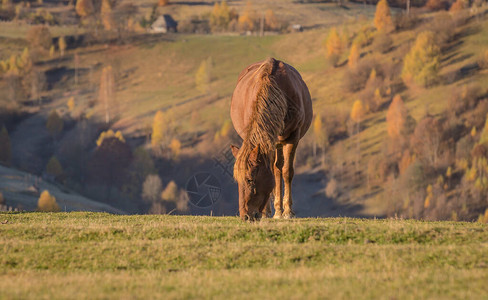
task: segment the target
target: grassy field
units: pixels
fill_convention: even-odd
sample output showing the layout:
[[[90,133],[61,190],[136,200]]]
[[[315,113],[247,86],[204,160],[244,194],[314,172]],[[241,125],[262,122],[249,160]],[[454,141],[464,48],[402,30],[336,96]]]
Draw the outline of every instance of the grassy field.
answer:
[[[392,299],[461,298],[484,299],[488,298],[488,226],[477,223],[404,221],[406,220],[369,220],[345,218],[317,219],[298,219],[287,221],[264,220],[255,224],[244,223],[233,217],[146,216],[121,216],[97,213],[20,214],[2,213],[0,217],[0,298],[73,299],[87,298],[96,299],[119,298],[123,299],[170,298],[245,298],[254,297],[307,299],[369,298]]]

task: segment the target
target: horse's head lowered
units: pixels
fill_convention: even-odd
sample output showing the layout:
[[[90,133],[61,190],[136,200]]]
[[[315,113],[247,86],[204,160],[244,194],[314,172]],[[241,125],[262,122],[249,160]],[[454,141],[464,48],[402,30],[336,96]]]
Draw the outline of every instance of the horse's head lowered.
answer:
[[[268,201],[275,184],[274,181],[274,176],[270,166],[269,158],[264,154],[259,152],[259,146],[251,150],[246,161],[246,167],[238,171],[239,175],[236,179],[238,184],[239,196],[239,211],[241,219],[250,221],[259,220],[261,217],[261,213],[265,207]],[[232,152],[236,160],[240,154],[238,147],[231,145]]]

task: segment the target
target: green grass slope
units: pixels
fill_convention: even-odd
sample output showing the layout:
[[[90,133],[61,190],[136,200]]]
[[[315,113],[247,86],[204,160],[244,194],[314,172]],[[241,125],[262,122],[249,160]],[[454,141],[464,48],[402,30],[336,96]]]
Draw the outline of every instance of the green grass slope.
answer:
[[[71,299],[100,299],[115,298],[130,299],[165,298],[256,298],[348,299],[367,298],[392,299],[462,298],[479,299],[488,297],[488,226],[479,223],[429,222],[394,220],[365,220],[345,218],[317,219],[298,219],[287,221],[264,220],[255,224],[243,223],[237,218],[173,216],[119,216],[97,213],[18,214],[2,213],[0,217],[0,298]]]

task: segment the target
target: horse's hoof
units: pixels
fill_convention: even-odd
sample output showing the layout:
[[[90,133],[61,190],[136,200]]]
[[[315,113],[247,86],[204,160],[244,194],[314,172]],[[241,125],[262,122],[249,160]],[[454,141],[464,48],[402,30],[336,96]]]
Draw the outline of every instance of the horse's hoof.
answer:
[[[275,213],[273,217],[273,219],[282,219],[282,215],[277,213]]]
[[[291,219],[295,217],[295,213],[292,211],[288,211],[290,212],[284,212],[283,214],[283,218],[286,219]]]

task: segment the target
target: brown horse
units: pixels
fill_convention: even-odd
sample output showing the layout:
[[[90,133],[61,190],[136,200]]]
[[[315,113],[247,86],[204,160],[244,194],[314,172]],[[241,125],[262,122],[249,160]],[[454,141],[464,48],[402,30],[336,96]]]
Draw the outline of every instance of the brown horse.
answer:
[[[285,63],[269,57],[266,61],[249,65],[240,75],[232,97],[231,110],[231,118],[235,129],[243,140],[241,148],[232,145],[231,148],[236,160],[234,167],[234,177],[238,184],[239,194],[239,207],[240,217],[244,220],[251,220],[260,219],[262,214],[268,218],[271,213],[269,202],[270,195],[274,188],[274,205],[275,211],[274,218],[293,218],[291,185],[294,173],[293,165],[295,154],[299,141],[305,134],[310,126],[313,116],[311,98],[307,87],[297,70]],[[284,195],[282,195],[282,178],[284,182]]]

